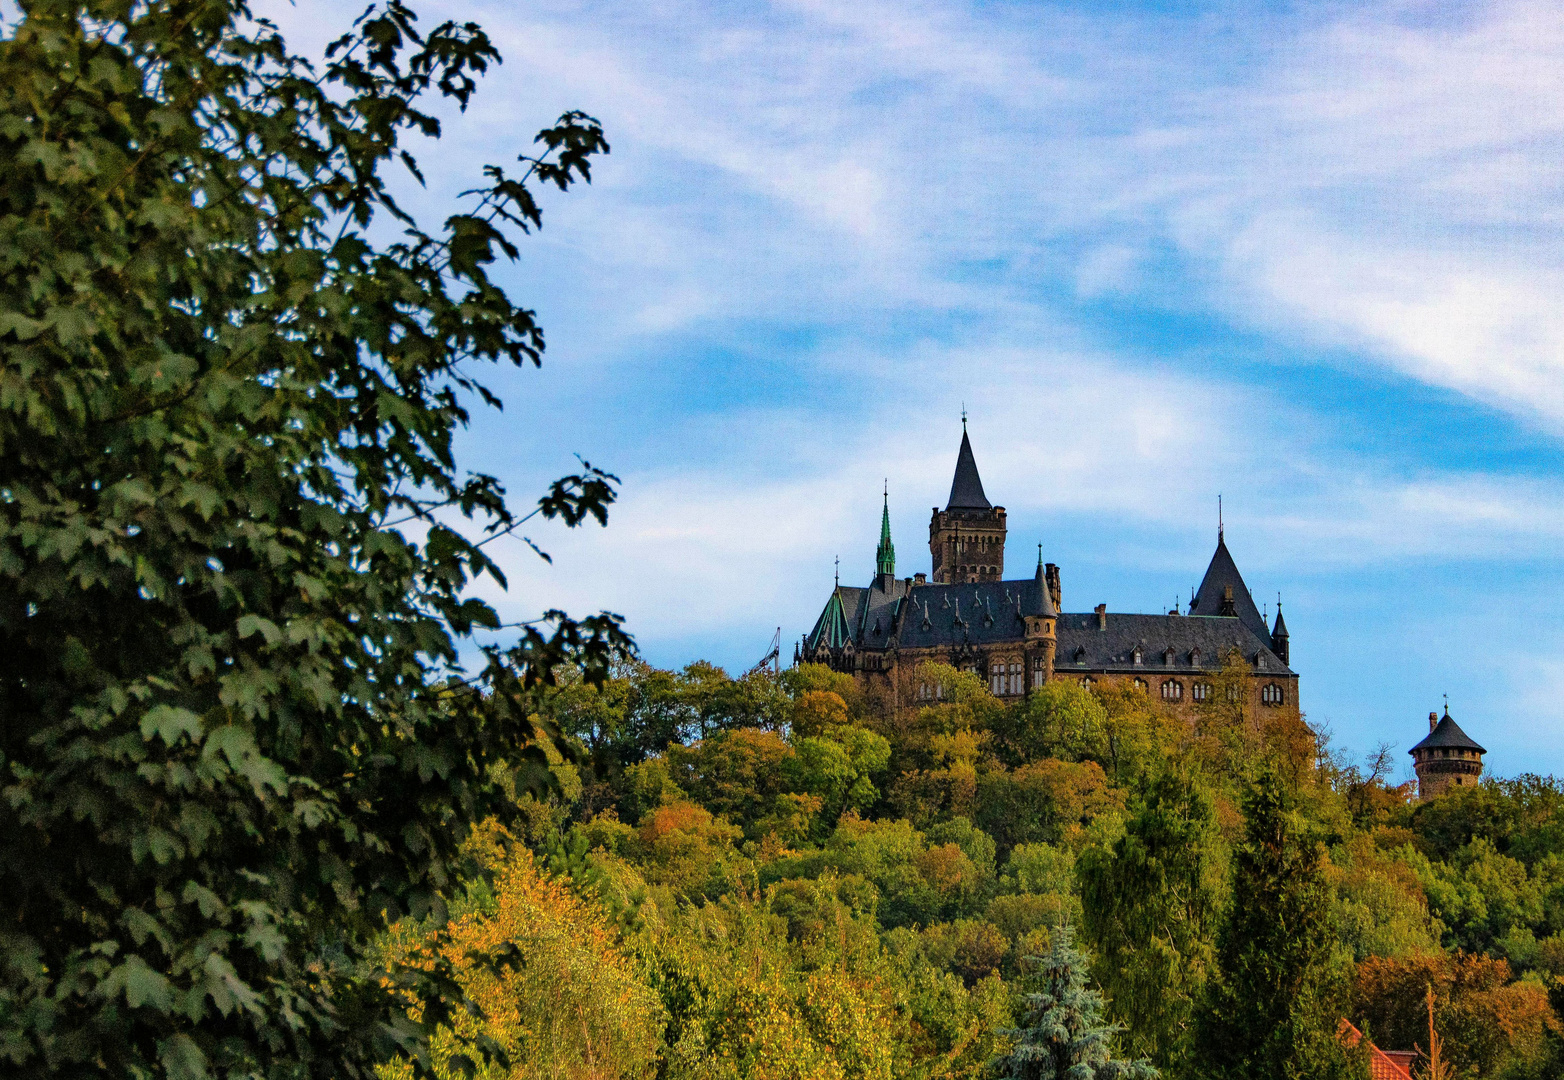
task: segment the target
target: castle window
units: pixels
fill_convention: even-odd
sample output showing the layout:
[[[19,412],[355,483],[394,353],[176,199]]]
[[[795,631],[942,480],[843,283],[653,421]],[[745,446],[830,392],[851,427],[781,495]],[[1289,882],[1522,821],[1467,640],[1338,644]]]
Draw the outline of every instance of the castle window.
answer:
[[[1262,703],[1268,706],[1278,706],[1284,703],[1285,695],[1281,686],[1275,683],[1269,683],[1262,688],[1261,697]]]
[[[1138,677],[1133,680],[1133,685],[1135,690],[1144,692],[1149,688],[1147,682]]]
[[[1192,691],[1192,697],[1195,702],[1205,702],[1210,698],[1211,684],[1202,681],[1198,681],[1193,684]]]
[[[1040,656],[1033,658],[1032,665],[1032,686],[1034,689],[1039,688],[1044,685],[1046,674],[1044,658]]]
[[[1079,685],[1084,689],[1089,690],[1094,686],[1094,680],[1089,676],[1082,676],[1079,681]]]
[[[1170,679],[1164,681],[1161,685],[1161,696],[1164,701],[1174,702],[1181,701],[1183,696],[1183,686],[1180,681]]]
[[[1163,652],[1163,661],[1165,666],[1173,666],[1175,659],[1175,651],[1170,647]]]
[[[1196,667],[1200,665],[1201,652],[1199,648],[1196,647],[1191,650],[1190,657],[1190,665]]]
[[[1226,695],[1228,702],[1238,702],[1240,699],[1240,689],[1238,683],[1231,683],[1227,686]]]
[[[1086,652],[1084,646],[1078,646],[1074,654],[1074,659],[1077,664],[1082,664],[1085,662]]]
[[[1137,644],[1132,651],[1132,663],[1138,666],[1142,664],[1142,651],[1141,649]]]
[[[990,688],[990,692],[996,696],[1002,695],[1006,692],[1005,685],[1004,665],[996,665],[991,671],[989,676]]]

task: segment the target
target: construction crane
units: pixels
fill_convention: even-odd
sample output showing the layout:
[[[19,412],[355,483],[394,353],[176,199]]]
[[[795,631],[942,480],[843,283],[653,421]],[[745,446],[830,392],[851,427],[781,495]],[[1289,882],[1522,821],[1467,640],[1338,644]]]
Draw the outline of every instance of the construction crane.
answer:
[[[756,664],[746,672],[746,676],[755,674],[765,671],[769,668],[772,675],[777,676],[780,672],[780,627],[778,627],[771,641],[767,654]]]

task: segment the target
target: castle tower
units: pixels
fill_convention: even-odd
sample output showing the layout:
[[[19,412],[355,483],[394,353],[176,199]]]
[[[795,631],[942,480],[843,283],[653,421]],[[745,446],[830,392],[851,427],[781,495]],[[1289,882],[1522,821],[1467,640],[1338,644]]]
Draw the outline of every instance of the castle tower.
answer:
[[[932,582],[939,583],[1002,581],[1006,527],[1005,508],[992,506],[985,495],[963,419],[963,434],[948,504],[944,510],[933,509],[930,526],[930,548],[932,560]]]
[[[1452,787],[1476,785],[1480,780],[1485,749],[1467,736],[1452,719],[1447,705],[1442,719],[1432,712],[1429,716],[1430,733],[1408,752],[1414,759],[1414,767],[1418,780],[1418,799],[1424,800],[1437,796]]]
[[[877,585],[882,592],[888,591],[895,576],[895,553],[892,541],[888,511],[888,486],[886,487],[882,509],[882,522],[881,533],[876,555],[876,565]]]

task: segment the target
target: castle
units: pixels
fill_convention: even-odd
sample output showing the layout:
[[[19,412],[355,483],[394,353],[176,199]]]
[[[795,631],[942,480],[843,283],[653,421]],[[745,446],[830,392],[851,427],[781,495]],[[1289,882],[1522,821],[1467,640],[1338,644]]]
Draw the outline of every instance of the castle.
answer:
[[[1089,613],[1064,613],[1059,567],[1040,558],[1032,577],[1005,580],[1006,511],[987,499],[964,424],[950,496],[945,509],[933,508],[929,531],[931,573],[897,579],[886,495],[874,577],[865,588],[836,584],[812,630],[795,651],[795,661],[818,663],[885,685],[895,705],[913,705],[940,692],[916,679],[918,665],[932,660],[984,675],[995,695],[1012,701],[1054,679],[1071,679],[1086,687],[1127,684],[1171,705],[1202,703],[1214,693],[1214,679],[1234,653],[1246,663],[1253,706],[1298,711],[1298,675],[1289,668],[1289,638],[1279,603],[1274,627],[1267,627],[1219,532],[1216,550],[1186,614],[1111,614],[1102,603]]]

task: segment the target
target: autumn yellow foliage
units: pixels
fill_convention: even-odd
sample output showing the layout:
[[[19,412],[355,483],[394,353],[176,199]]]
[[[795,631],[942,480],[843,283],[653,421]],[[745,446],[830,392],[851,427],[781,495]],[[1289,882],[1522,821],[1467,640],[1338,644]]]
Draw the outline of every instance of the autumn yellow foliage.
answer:
[[[451,1076],[450,1057],[481,1031],[495,1040],[511,1059],[510,1069],[480,1068],[480,1080],[626,1080],[654,1075],[664,1027],[662,1007],[656,995],[638,980],[633,965],[617,944],[616,931],[599,906],[582,899],[563,882],[543,873],[530,853],[492,823],[473,840],[473,850],[493,876],[492,898],[457,916],[438,934],[401,926],[389,941],[387,962],[429,967],[437,951],[452,965],[464,990],[484,1011],[483,1021],[458,1013],[454,1028],[440,1033],[433,1045],[438,1072]],[[385,1070],[386,1080],[412,1075],[406,1062]],[[515,957],[503,966],[483,962],[498,956]]]

